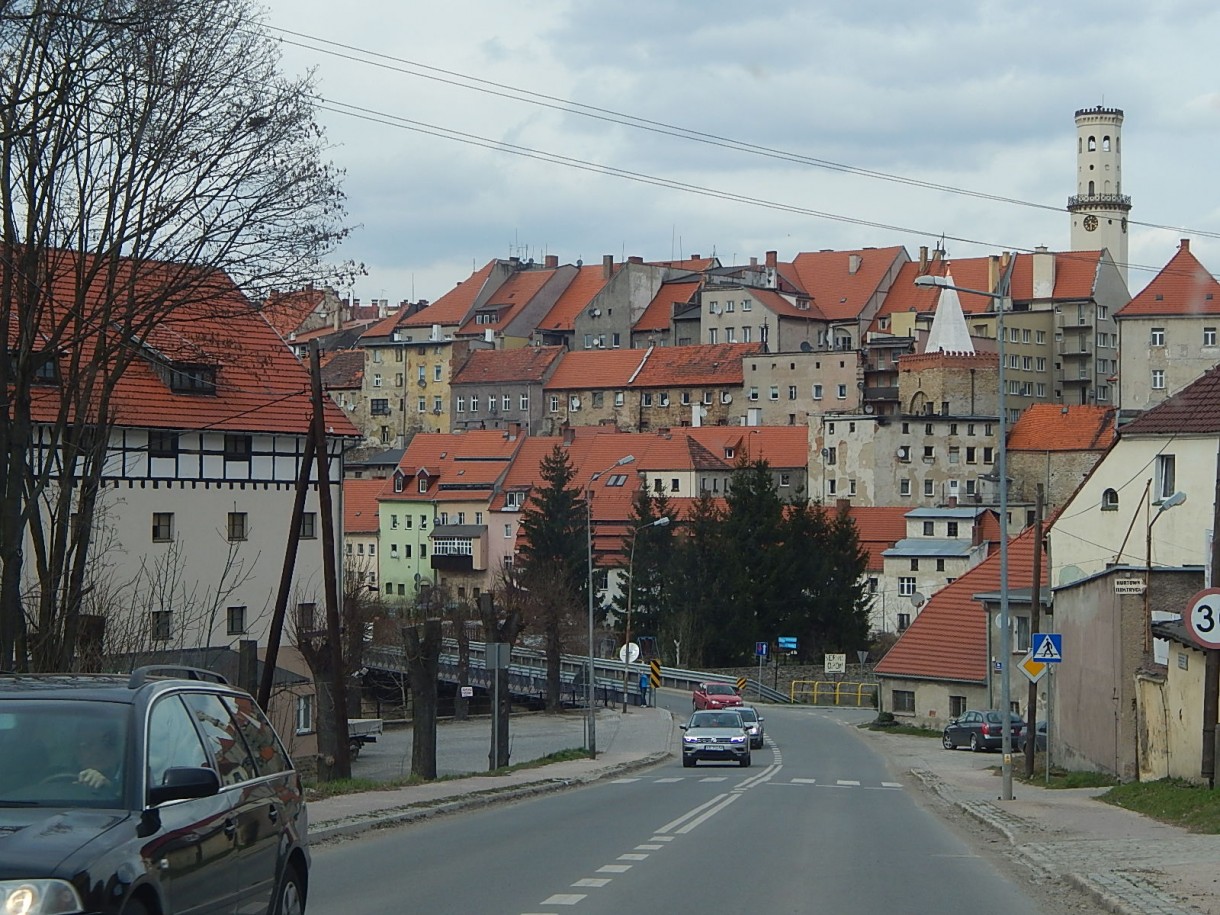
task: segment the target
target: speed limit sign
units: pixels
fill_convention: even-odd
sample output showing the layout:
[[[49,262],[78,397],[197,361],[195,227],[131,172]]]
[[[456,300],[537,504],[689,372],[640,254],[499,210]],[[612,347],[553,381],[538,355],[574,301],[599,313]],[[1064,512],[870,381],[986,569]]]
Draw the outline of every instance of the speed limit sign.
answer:
[[[1200,591],[1191,599],[1186,620],[1191,635],[1200,646],[1206,649],[1220,649],[1220,588],[1211,588]]]

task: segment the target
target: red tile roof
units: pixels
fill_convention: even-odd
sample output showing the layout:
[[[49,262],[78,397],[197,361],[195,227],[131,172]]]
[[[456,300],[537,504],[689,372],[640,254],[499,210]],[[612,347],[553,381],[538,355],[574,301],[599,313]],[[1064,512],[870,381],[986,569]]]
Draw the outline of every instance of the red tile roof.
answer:
[[[696,298],[700,286],[700,282],[675,282],[671,283],[663,283],[650,303],[635,324],[634,331],[661,331],[669,329],[675,305],[687,305]]]
[[[493,260],[435,301],[414,314],[409,316],[399,312],[389,315],[361,335],[366,338],[387,337],[398,327],[429,327],[435,324],[452,327],[464,322],[479,294],[483,289],[497,262]]]
[[[553,331],[573,331],[575,318],[610,281],[605,275],[601,264],[580,267],[576,276],[559,297],[547,314],[538,324],[539,329]],[[621,268],[621,264],[613,265],[611,276]]]
[[[1065,406],[1043,403],[1033,405],[1023,412],[1008,436],[1008,451],[1104,451],[1115,438],[1115,410],[1111,407],[1088,405]]]
[[[389,485],[389,479],[344,479],[342,485],[344,524],[345,534],[375,534],[379,532],[378,497],[381,491]]]
[[[631,383],[632,388],[714,385],[741,385],[743,378],[742,358],[763,353],[763,344],[759,342],[738,344],[711,344],[675,347],[659,347],[651,349],[651,354]]]
[[[451,384],[475,384],[537,382],[542,381],[548,370],[564,353],[564,348],[559,346],[541,347],[528,346],[507,350],[475,350],[451,380]]]
[[[903,247],[897,246],[884,248],[869,248],[852,251],[828,251],[798,254],[784,275],[794,279],[798,287],[808,293],[817,307],[829,320],[844,320],[857,318],[870,299],[878,290],[897,262],[910,259]],[[853,255],[860,258],[858,269],[853,273],[849,270]]]
[[[849,514],[856,526],[861,547],[868,553],[868,571],[875,572],[883,571],[883,561],[882,552],[906,537],[906,514],[910,509],[905,506],[860,506],[852,505],[849,509]]]
[[[269,297],[262,310],[263,315],[282,337],[286,338],[297,330],[322,302],[325,294],[324,290],[314,289],[306,289],[287,293],[275,293]]]
[[[1144,289],[1115,314],[1119,318],[1142,316],[1184,316],[1220,313],[1220,284],[1189,250],[1189,239],[1182,239],[1179,249],[1169,262]]]
[[[322,358],[321,372],[323,388],[327,390],[353,389],[358,390],[362,387],[362,382],[365,354],[363,350],[344,350],[328,354]]]
[[[1156,435],[1189,434],[1195,433],[1212,434],[1220,431],[1220,365],[1209,370],[1181,391],[1149,409],[1120,428],[1120,436],[1147,434]]]
[[[826,320],[827,316],[812,298],[808,300],[808,307],[802,308],[797,306],[793,295],[786,296],[774,290],[764,289],[749,289],[748,294],[756,301],[774,313],[781,315],[809,319]]]
[[[555,372],[544,386],[545,390],[584,390],[596,388],[626,387],[648,355],[649,351],[636,349],[594,350],[568,352],[562,358]]]
[[[477,317],[473,314],[460,328],[459,333],[465,335],[481,335],[486,330],[498,330],[508,325],[530,302],[546,283],[555,277],[556,273],[555,269],[533,269],[515,273],[499,286],[486,302],[479,306],[479,311],[494,309],[498,312],[496,321],[489,323],[477,323]]]
[[[997,592],[1000,582],[1000,557],[997,549],[982,562],[936,593],[877,666],[875,672],[883,676],[977,683],[986,683],[991,665],[987,649],[987,615],[981,602],[974,599],[974,595]],[[1032,587],[1035,528],[1031,526],[1010,542],[1008,552],[1008,583],[1010,590]],[[1045,595],[1049,586],[1049,563],[1044,551],[1041,564],[1041,590]]]
[[[111,405],[113,420],[117,426],[255,432],[305,433],[311,418],[309,373],[273,328],[224,272],[217,271],[207,276],[148,334],[142,357],[134,359],[116,386]],[[216,367],[215,394],[173,393],[153,365],[165,361]],[[142,265],[133,279],[134,264],[120,263],[119,289],[131,283],[138,293],[154,298],[167,282],[179,287],[188,268],[178,265]],[[49,269],[51,295],[56,302],[76,301],[75,278],[79,255],[64,251]],[[93,315],[105,306],[101,280],[95,290],[86,291],[73,312],[87,327],[108,326],[108,322]],[[59,408],[58,390],[50,387],[34,391],[32,410],[36,421],[52,421]],[[354,436],[359,434],[344,412],[327,398],[324,406],[326,422],[336,436]],[[10,325],[7,336],[11,340],[17,329]],[[88,348],[93,344],[84,337],[82,345]]]
[[[471,501],[491,497],[494,485],[509,469],[513,458],[525,439],[494,430],[479,430],[455,433],[427,433],[414,435],[399,463],[398,470],[409,480],[401,492],[394,492],[392,484],[381,492],[381,501]],[[425,473],[430,482],[426,492],[419,493],[415,477]]]

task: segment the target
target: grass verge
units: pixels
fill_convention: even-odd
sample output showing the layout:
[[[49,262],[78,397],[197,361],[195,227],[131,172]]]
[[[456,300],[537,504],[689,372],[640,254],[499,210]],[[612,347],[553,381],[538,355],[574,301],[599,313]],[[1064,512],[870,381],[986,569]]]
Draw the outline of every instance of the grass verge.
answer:
[[[1178,779],[1164,779],[1160,781],[1123,784],[1115,787],[1099,798],[1104,801],[1188,830],[1192,832],[1206,834],[1220,834],[1220,791]]]

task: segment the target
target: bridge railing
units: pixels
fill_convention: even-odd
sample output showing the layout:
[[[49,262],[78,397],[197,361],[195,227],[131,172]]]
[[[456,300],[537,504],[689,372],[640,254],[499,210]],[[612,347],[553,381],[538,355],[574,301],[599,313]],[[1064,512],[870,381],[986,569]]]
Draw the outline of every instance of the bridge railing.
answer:
[[[878,697],[879,687],[878,683],[845,681],[827,681],[795,680],[790,687],[789,701],[796,703],[840,705],[855,707],[878,707]]]

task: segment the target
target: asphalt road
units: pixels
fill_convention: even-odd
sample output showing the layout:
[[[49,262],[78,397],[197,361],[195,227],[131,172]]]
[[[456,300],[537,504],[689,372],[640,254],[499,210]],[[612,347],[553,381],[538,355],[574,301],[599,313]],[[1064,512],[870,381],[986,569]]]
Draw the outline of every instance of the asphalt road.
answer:
[[[767,708],[767,744],[750,769],[710,764],[684,770],[678,757],[654,768],[584,788],[370,834],[315,849],[310,911],[466,913],[664,913],[707,910],[778,913],[934,912],[961,905],[999,915],[1059,912],[1030,895],[928,810],[891,773],[886,762],[847,723],[862,713],[828,714],[813,709]],[[663,694],[662,702],[684,716],[690,703]],[[388,740],[378,749],[401,766],[401,753]],[[483,758],[491,741],[487,722]]]

